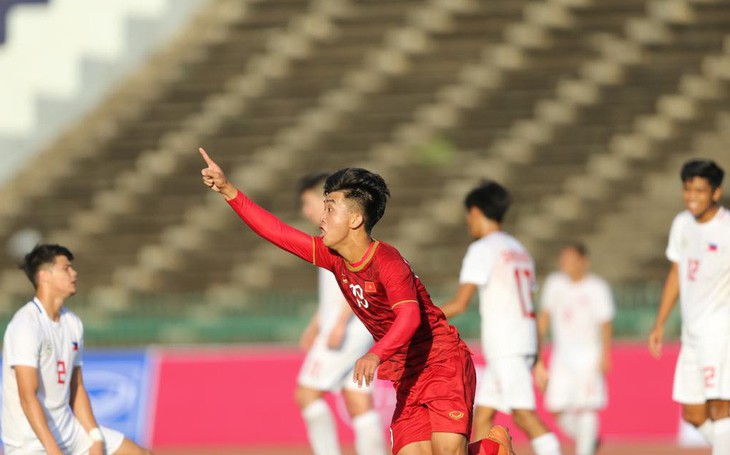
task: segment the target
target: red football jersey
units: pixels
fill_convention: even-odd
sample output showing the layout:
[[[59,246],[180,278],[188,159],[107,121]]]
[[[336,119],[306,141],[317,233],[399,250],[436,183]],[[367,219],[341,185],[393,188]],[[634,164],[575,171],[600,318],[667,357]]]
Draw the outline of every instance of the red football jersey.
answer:
[[[333,272],[345,297],[355,313],[373,336],[376,342],[383,338],[395,320],[394,306],[406,302],[417,302],[421,316],[420,325],[411,339],[390,357],[383,360],[378,370],[380,378],[392,380],[418,373],[429,363],[452,356],[457,349],[466,347],[455,328],[448,323],[442,311],[434,305],[425,287],[406,261],[395,248],[383,242],[373,241],[362,259],[356,263],[350,265],[338,254],[324,245],[321,237],[313,237],[286,224],[239,192],[236,198],[227,202],[249,226],[259,235],[283,249],[309,262]]]
[[[462,343],[456,329],[448,323],[442,311],[434,305],[425,287],[407,262],[393,246],[376,240],[371,244],[363,258],[357,263],[349,264],[339,255],[325,246],[320,237],[315,237],[313,264],[333,271],[344,295],[355,313],[374,337],[376,343],[387,333],[395,319],[393,306],[405,302],[418,302],[421,315],[421,324],[409,342],[389,358],[384,360],[379,369],[379,378],[394,380],[420,371],[428,363],[453,355],[454,350]]]

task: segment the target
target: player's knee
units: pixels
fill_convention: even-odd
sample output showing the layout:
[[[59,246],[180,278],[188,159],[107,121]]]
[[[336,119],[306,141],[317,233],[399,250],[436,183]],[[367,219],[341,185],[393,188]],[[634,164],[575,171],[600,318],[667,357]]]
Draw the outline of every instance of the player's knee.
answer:
[[[533,424],[536,420],[536,414],[531,410],[526,410],[522,409],[520,410],[513,410],[512,415],[514,423],[519,427],[524,430]]]
[[[301,386],[297,386],[295,393],[295,400],[301,411],[303,410],[308,406],[320,399],[323,398],[324,392],[316,389]]]
[[[708,407],[709,415],[710,419],[714,421],[730,417],[730,401],[725,401],[716,400],[708,402]]]
[[[345,391],[344,394],[345,402],[349,415],[353,417],[366,413],[372,409],[372,401],[370,395],[366,393],[350,391]]]
[[[692,425],[696,427],[700,426],[707,420],[708,416],[707,410],[703,407],[685,407],[682,412],[682,416],[683,420]]]

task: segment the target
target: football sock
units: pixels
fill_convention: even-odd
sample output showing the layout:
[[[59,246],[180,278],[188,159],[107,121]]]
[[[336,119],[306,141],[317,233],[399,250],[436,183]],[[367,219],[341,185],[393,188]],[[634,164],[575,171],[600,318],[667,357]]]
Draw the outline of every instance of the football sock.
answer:
[[[575,412],[568,410],[561,413],[558,419],[558,423],[562,431],[567,435],[575,439],[577,434],[577,417]]]
[[[315,455],[340,455],[340,450],[334,418],[326,402],[322,399],[318,399],[305,407],[302,411],[302,415],[305,421],[308,436],[312,450]]]
[[[730,454],[730,416],[722,419],[716,420],[712,423],[713,430],[712,455],[723,455]]]
[[[703,435],[707,442],[712,443],[713,439],[713,425],[712,420],[708,419],[701,425],[695,428]]]
[[[576,452],[576,455],[593,455],[595,451],[598,434],[599,422],[597,413],[594,411],[582,411],[577,414]]]
[[[468,449],[468,455],[499,455],[501,445],[495,441],[486,438],[470,443]]]
[[[381,423],[379,416],[374,410],[370,410],[353,418],[353,424],[355,436],[355,446],[357,455],[385,455],[386,453],[383,429]]]
[[[531,440],[531,444],[534,451],[536,455],[561,455],[561,451],[559,442],[555,434],[551,433],[546,433]]]

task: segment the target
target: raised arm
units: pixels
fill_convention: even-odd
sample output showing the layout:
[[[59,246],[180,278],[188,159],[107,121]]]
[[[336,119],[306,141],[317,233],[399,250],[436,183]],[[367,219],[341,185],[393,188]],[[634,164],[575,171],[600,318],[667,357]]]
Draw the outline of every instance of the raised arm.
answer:
[[[314,262],[314,249],[315,245],[313,237],[288,225],[272,214],[256,204],[241,192],[228,181],[220,166],[211,159],[202,147],[198,150],[208,166],[201,171],[203,183],[211,189],[223,195],[229,204],[249,227],[260,236],[279,247],[311,263]]]

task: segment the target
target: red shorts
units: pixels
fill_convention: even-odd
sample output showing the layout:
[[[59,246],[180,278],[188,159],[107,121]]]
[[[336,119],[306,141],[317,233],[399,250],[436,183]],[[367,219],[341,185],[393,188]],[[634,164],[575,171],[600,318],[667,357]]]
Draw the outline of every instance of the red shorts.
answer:
[[[422,372],[394,382],[397,401],[391,425],[392,453],[396,455],[405,445],[420,441],[430,441],[433,432],[442,432],[464,434],[468,440],[471,431],[476,383],[476,375],[470,352],[464,345],[455,355],[442,361],[427,365]]]

